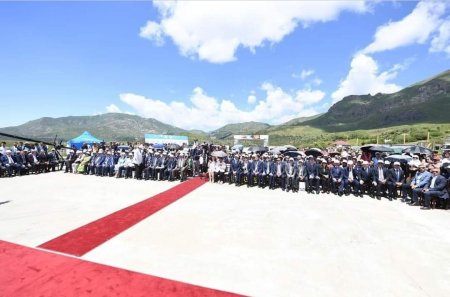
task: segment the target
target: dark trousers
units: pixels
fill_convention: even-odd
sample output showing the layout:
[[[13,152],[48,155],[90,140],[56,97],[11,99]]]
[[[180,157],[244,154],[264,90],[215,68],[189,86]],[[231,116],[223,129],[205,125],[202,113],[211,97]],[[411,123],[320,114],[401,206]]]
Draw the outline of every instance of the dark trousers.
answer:
[[[319,192],[319,179],[317,179],[314,177],[310,178],[308,176],[305,182],[305,188],[307,192],[312,192],[314,191]]]

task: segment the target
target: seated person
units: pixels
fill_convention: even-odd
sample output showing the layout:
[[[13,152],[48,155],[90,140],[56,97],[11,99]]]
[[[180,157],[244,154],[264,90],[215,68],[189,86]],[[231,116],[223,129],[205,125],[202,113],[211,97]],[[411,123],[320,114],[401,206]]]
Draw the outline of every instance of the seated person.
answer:
[[[447,180],[444,176],[440,175],[440,170],[436,167],[432,169],[432,177],[430,183],[425,186],[423,190],[424,194],[424,207],[421,209],[430,209],[430,205],[431,199],[435,197],[441,199],[441,205],[446,208],[446,203],[449,198],[447,187]],[[444,202],[445,199],[445,204]]]

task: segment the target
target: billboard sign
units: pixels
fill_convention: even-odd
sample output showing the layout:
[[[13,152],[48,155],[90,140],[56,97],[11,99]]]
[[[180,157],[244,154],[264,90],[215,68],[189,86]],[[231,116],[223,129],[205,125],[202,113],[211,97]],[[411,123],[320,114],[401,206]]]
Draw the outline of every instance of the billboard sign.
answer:
[[[169,144],[173,143],[179,145],[188,144],[188,137],[186,136],[172,135],[150,134],[145,134],[145,142],[151,144],[158,144],[156,143],[165,144]]]

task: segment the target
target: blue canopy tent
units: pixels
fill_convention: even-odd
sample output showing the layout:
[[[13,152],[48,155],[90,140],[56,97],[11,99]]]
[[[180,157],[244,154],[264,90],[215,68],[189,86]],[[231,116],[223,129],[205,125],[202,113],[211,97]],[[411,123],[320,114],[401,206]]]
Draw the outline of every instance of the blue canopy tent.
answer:
[[[99,143],[103,141],[99,139],[98,139],[90,134],[88,131],[84,131],[81,135],[75,138],[68,141],[68,146],[70,147],[74,147],[78,149],[82,149],[80,148],[84,145],[82,144],[87,144],[91,145],[94,143]]]

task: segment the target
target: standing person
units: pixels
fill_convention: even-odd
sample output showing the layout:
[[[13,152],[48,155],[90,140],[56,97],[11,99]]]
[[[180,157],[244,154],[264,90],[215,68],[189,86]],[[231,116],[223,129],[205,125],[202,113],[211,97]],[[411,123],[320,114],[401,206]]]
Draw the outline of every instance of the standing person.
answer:
[[[208,166],[208,170],[209,182],[213,183],[215,179],[216,165],[216,157],[212,157],[210,161],[209,159]]]
[[[134,154],[132,162],[134,165],[135,170],[135,174],[134,178],[140,180],[142,179],[142,171],[144,166],[143,161],[143,148],[144,148],[142,144],[141,144],[136,148],[133,150]]]

